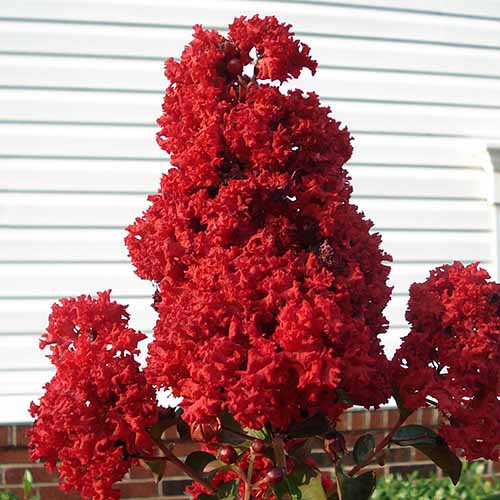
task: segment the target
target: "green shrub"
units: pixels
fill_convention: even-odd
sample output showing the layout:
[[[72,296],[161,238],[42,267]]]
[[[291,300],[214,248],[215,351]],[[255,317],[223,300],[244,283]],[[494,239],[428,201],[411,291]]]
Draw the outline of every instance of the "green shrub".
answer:
[[[31,472],[27,469],[24,474],[23,481],[23,500],[40,500],[40,497],[38,493],[34,494],[32,490],[33,478]],[[0,492],[0,500],[21,500],[21,498],[17,495],[7,491],[3,491],[5,492]]]
[[[465,464],[462,476],[458,485],[454,486],[448,478],[440,479],[436,477],[426,479],[418,477],[418,471],[403,479],[400,475],[389,475],[378,482],[372,500],[476,500],[481,499],[500,500],[500,480],[494,479],[490,481],[484,478],[485,465],[481,462],[469,465]]]

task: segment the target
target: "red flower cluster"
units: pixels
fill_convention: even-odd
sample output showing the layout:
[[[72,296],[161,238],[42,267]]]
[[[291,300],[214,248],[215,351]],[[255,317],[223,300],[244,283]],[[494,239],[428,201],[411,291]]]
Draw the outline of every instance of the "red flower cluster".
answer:
[[[153,444],[146,430],[158,419],[155,392],[147,382],[134,357],[137,352],[137,344],[145,336],[127,327],[128,317],[125,307],[110,300],[110,291],[99,293],[97,299],[86,296],[62,300],[54,305],[47,330],[41,341],[41,347],[50,346],[52,353],[50,357],[56,368],[56,374],[45,387],[46,391],[39,404],[31,403],[31,413],[36,420],[30,434],[31,459],[44,461],[47,468],[52,471],[57,466],[62,490],[68,491],[74,487],[86,498],[98,500],[119,499],[119,491],[111,486],[123,477],[134,460],[133,455],[152,452]]]
[[[500,410],[500,283],[488,282],[489,274],[474,264],[465,267],[459,262],[434,269],[425,283],[411,285],[407,319],[412,325],[412,329],[393,359],[395,378],[406,406],[412,409],[427,405],[427,397],[432,399],[445,417],[439,432],[453,449],[463,449],[468,460],[481,457],[499,460]]]
[[[391,292],[386,284],[389,268],[382,262],[391,258],[379,249],[380,235],[370,233],[372,223],[350,203],[351,188],[346,171],[342,167],[352,154],[349,132],[329,116],[330,108],[321,106],[317,94],[294,90],[283,93],[278,86],[261,80],[283,81],[299,75],[304,66],[315,72],[316,64],[309,56],[309,48],[293,39],[290,27],[271,17],[237,18],[229,28],[228,38],[195,25],[194,40],[185,48],[180,61],[167,60],[165,73],[170,81],[163,105],[158,142],[171,156],[172,169],[163,176],[158,194],[150,197],[151,207],[128,228],[127,245],[138,275],[159,285],[154,302],[159,315],[149,353],[147,376],[156,387],[172,387],[175,395],[183,397],[184,418],[192,424],[212,421],[225,408],[244,426],[260,429],[266,422],[282,429],[320,411],[334,419],[352,403],[368,406],[385,402],[390,392],[387,361],[377,337],[387,329],[383,311]],[[253,77],[243,69],[254,63]]]

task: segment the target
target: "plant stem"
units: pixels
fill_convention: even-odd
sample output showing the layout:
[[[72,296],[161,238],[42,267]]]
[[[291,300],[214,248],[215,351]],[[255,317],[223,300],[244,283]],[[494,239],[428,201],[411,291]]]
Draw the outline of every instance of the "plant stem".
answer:
[[[287,476],[286,461],[284,445],[283,439],[280,435],[273,437],[272,441],[272,445],[275,461],[276,466],[282,469],[284,473],[286,484],[291,492],[290,483]],[[286,493],[282,495],[282,500],[290,500],[290,493]]]
[[[158,442],[159,447],[164,454],[165,458],[170,461],[186,474],[194,480],[198,482],[210,491],[215,493],[215,488],[210,484],[196,472],[187,466],[162,443]]]
[[[245,487],[244,500],[250,500],[252,489],[252,481],[253,467],[255,458],[255,454],[251,453],[248,466],[245,484]]]
[[[368,464],[389,444],[392,438],[401,426],[406,420],[410,415],[404,416],[404,417],[400,415],[398,420],[395,425],[391,430],[377,446],[370,452],[362,463],[356,466],[348,472],[348,475],[352,477]]]
[[[236,435],[241,436],[239,437],[243,437],[246,439],[253,440],[257,439],[255,437],[231,428],[223,425],[221,425],[221,429],[225,430]]]
[[[341,485],[339,478],[341,470],[339,464],[337,463],[335,464],[336,482],[336,487],[338,495],[339,500],[343,500],[343,496],[342,492]]]

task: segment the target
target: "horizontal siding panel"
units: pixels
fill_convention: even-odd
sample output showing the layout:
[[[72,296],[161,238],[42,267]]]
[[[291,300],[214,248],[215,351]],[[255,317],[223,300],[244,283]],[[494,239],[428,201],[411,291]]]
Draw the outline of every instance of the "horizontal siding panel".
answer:
[[[95,123],[129,126],[136,124],[152,127],[150,133],[152,137],[157,129],[155,123],[161,112],[162,97],[158,95],[147,95],[138,93],[114,94],[103,92],[66,92],[19,90],[0,90],[0,121],[40,121],[44,122]],[[472,137],[491,137],[500,133],[500,109],[467,109],[468,120],[463,120],[464,109],[445,106],[407,104],[403,103],[368,103],[333,101],[323,99],[323,104],[333,108],[333,117],[353,130],[383,131],[392,133],[460,135]]]
[[[38,228],[16,229],[1,228],[0,233],[0,261],[61,262],[123,261],[127,259],[127,251],[123,239],[126,233],[123,229],[54,229]],[[414,231],[407,231],[391,231],[383,233],[382,247],[398,261],[427,261],[436,263],[457,260],[471,261],[475,259],[482,261],[492,260],[491,233],[476,233],[472,234],[465,232],[449,233]]]
[[[2,205],[0,213],[0,223],[18,226],[34,226],[38,225],[55,226],[79,225],[84,226],[122,226],[130,223],[149,205],[144,197],[135,195],[84,194],[77,196],[69,194],[55,194],[7,193],[1,195]],[[353,198],[369,218],[375,221],[378,228],[403,229],[410,227],[418,229],[442,229],[488,231],[491,227],[491,215],[488,207],[484,201],[407,199],[373,199],[365,198],[359,199]]]
[[[411,200],[406,199],[396,200],[375,200],[363,199],[358,201],[359,206],[369,218],[376,222],[376,228],[393,229],[411,228],[418,229],[467,230],[477,230],[489,231],[491,227],[491,215],[486,203],[473,201]]]
[[[485,174],[481,171],[464,169],[460,170],[441,168],[432,169],[426,168],[400,168],[364,166],[348,167],[354,188],[354,196],[382,196],[399,197],[404,190],[404,195],[408,197],[459,198],[482,199],[484,195],[481,182]]]
[[[2,322],[0,322],[0,336],[4,335],[34,333],[35,334],[41,334],[47,326],[47,318],[50,313],[52,304],[61,297],[58,296],[51,296],[43,298],[30,298],[26,297],[22,299],[0,299],[0,317],[2,317]],[[152,301],[150,296],[139,298],[121,297],[112,293],[112,298],[123,305],[129,304],[128,311],[131,317],[130,322],[130,326],[141,331],[152,331],[156,320],[156,313],[150,306]],[[48,295],[49,291],[48,288],[44,295]]]
[[[387,356],[391,359],[397,349],[400,345],[404,336],[406,336],[409,330],[406,328],[391,328],[387,334],[380,336],[381,343]]]
[[[166,156],[163,161],[117,161],[95,160],[11,159],[7,158],[2,160],[2,188],[9,190],[31,190],[111,192],[135,192],[139,193],[156,192],[159,186],[162,173],[167,172],[170,165]]]
[[[397,12],[381,12],[372,10],[340,8],[333,4],[327,6],[312,4],[306,9],[301,5],[281,2],[267,2],[237,1],[229,3],[186,0],[180,6],[177,0],[160,0],[144,2],[134,1],[123,1],[118,9],[116,2],[95,0],[91,1],[73,1],[69,3],[62,0],[46,0],[42,3],[31,0],[19,0],[14,4],[8,4],[2,7],[2,16],[23,19],[29,12],[29,17],[34,19],[129,23],[184,25],[196,22],[210,26],[225,27],[238,14],[252,15],[258,12],[262,15],[274,14],[292,24],[297,32],[333,33],[337,35],[385,38],[399,38],[409,40],[494,46],[500,45],[500,33],[495,22],[480,19],[471,24],[469,20],[451,17],[443,18],[411,13]]]
[[[64,261],[122,261],[127,259],[127,250],[124,243],[125,229],[71,229],[67,230],[38,228],[14,229],[4,228],[0,229],[0,239],[2,243],[0,247],[0,261]]]
[[[157,191],[162,173],[168,171],[169,162],[121,162],[81,160],[68,161],[64,160],[27,160],[5,159],[2,162],[2,188],[8,190],[25,191],[38,191],[109,192],[152,193]],[[443,197],[479,199],[484,196],[482,185],[486,174],[480,170],[464,169],[407,167],[359,166],[348,165],[349,172],[353,179],[354,193],[358,196],[385,196],[400,197],[403,189],[406,197]]]
[[[388,82],[389,87],[397,91],[396,95],[412,97],[410,89],[421,81],[422,88],[417,90],[411,100],[423,95],[428,100],[447,100],[444,95],[448,86],[450,94],[449,100],[453,102],[475,102],[491,104],[482,96],[497,96],[495,89],[496,79],[480,78],[466,78],[467,74],[500,77],[499,54],[469,49],[430,50],[426,47],[419,47],[415,50],[383,46],[383,42],[371,43],[355,41],[347,43],[343,40],[332,40],[327,44],[319,40],[313,40],[313,56],[322,62],[331,60],[331,52],[335,53],[334,66],[339,68],[350,67],[359,75],[357,83],[353,83],[353,92],[358,92],[364,87],[368,90],[364,98],[384,95],[383,84],[369,86],[372,79],[378,82]],[[166,87],[162,59],[181,54],[164,46],[157,60],[150,60],[44,56],[36,55],[3,55],[0,59],[0,85],[50,87],[93,88],[153,91],[159,91]],[[320,67],[311,85],[316,88],[318,80],[326,81],[335,77],[336,71]],[[325,84],[328,95],[339,95],[345,87],[334,81],[330,88]],[[426,75],[421,72],[453,73],[451,76]],[[88,47],[91,40],[77,43],[79,47]],[[101,54],[106,46],[104,42],[96,45]],[[410,75],[398,74],[397,71],[418,72]],[[373,69],[386,70],[386,74],[376,73]],[[301,77],[298,84],[306,83],[307,77]],[[404,90],[404,82],[408,83],[409,89]],[[358,71],[363,68],[371,69],[371,71]],[[43,44],[43,36],[37,44]],[[84,26],[85,31],[93,27]],[[471,87],[467,92],[467,81]],[[183,38],[184,44],[190,38]],[[129,28],[127,34],[131,36]]]
[[[86,126],[70,126],[24,125],[0,124],[0,155],[43,155],[96,157],[100,156],[113,157],[130,157],[163,158],[166,156],[156,144],[155,131],[150,127]]]
[[[70,194],[62,194],[54,195],[42,194],[10,193],[1,194],[2,206],[0,210],[0,220],[2,224],[17,225],[45,225],[64,226],[68,225],[83,226],[124,226],[132,222],[149,204],[145,197],[134,195],[125,195],[93,194],[75,196]]]
[[[32,394],[41,393],[43,384],[49,381],[55,372],[48,364],[47,369],[43,370],[33,369],[35,367],[32,367],[22,371],[8,371],[0,372],[0,398],[7,394],[22,394],[27,396]],[[36,338],[33,338],[33,344],[28,347],[32,352],[38,343]],[[2,405],[2,417],[4,408]],[[0,399],[0,405],[2,404],[2,400]]]
[[[0,338],[0,349],[3,355],[2,366],[2,370],[27,370],[35,368],[38,370],[43,369],[49,370],[51,366],[50,361],[46,358],[46,354],[38,349],[38,336],[28,336],[2,335]],[[1,394],[6,389],[0,389]]]
[[[408,295],[392,295],[392,296],[384,311],[384,314],[387,319],[389,324],[392,328],[405,329],[409,328],[405,318],[405,314],[407,306],[408,299]]]
[[[406,260],[413,261],[428,261],[436,263],[458,260],[473,261],[491,261],[493,256],[492,238],[490,232],[474,234],[466,233],[415,232],[411,231],[393,231],[382,233],[382,247],[392,255],[395,260],[402,261]]]
[[[114,294],[119,295],[151,296],[154,290],[150,282],[144,281],[134,275],[133,266],[127,263],[57,264],[0,264],[0,274],[2,278],[0,285],[0,297],[49,295],[62,296],[84,294],[93,294],[98,290],[112,289]]]
[[[1,81],[5,84],[16,83],[16,79],[33,84],[92,86],[92,82],[100,81],[102,85],[116,88],[118,80],[120,87],[130,88],[137,84],[137,78],[142,79],[145,71],[149,71],[151,76],[147,81],[147,88],[156,89],[155,85],[163,76],[161,61],[169,57],[179,57],[185,44],[191,39],[192,29],[147,28],[89,25],[43,24],[0,21],[0,41],[4,51],[23,54],[43,54],[96,56],[100,59],[79,59],[63,57],[67,64],[79,78],[58,70],[59,66],[51,58],[42,56],[23,57],[3,55]],[[320,64],[320,73],[328,65],[339,68],[350,67],[396,71],[449,73],[457,75],[500,77],[497,51],[463,47],[429,46],[376,40],[321,38],[302,35],[300,39],[312,47],[312,55]],[[130,72],[127,78],[120,79],[124,69],[132,64],[139,73]],[[92,67],[101,67],[102,77],[92,74]],[[37,73],[30,72],[37,60],[40,61]],[[135,60],[113,60],[112,57],[127,57]],[[140,58],[154,58],[154,61],[136,60]],[[4,74],[9,69],[15,69],[16,73]]]
[[[110,90],[118,89],[123,90],[139,89],[145,91],[157,91],[167,86],[167,81],[163,74],[163,65],[160,60],[156,61],[108,59],[61,58],[34,56],[21,56],[1,55],[0,60],[0,86],[7,86],[68,87],[84,89],[97,87]]]
[[[353,5],[368,9],[377,8],[407,9],[412,10],[429,12],[431,14],[458,15],[468,17],[487,16],[493,18],[499,19],[498,0],[476,0],[472,2],[469,0],[419,0],[418,4],[411,6],[407,0],[349,0],[348,5]],[[298,0],[301,4],[316,3],[318,0]],[[319,0],[326,5],[336,3],[335,0]]]
[[[20,395],[4,396],[0,398],[0,407],[3,409],[0,413],[0,423],[4,424],[11,423],[25,423],[32,422],[32,419],[29,413],[30,402],[39,395],[35,394],[22,394]]]
[[[92,263],[86,264],[20,264],[14,265],[0,264],[0,273],[3,277],[0,287],[0,299],[4,298],[49,295],[57,297],[93,293],[99,290],[112,289],[117,296],[145,296],[152,295],[153,289],[150,283],[134,276],[132,267],[127,263],[105,264]],[[424,281],[429,275],[429,271],[436,265],[425,263],[393,263],[391,267],[390,282],[397,294],[406,293],[413,282]]]
[[[156,144],[155,129],[148,127],[125,127],[96,125],[78,126],[56,125],[0,124],[0,156],[36,156],[136,158],[161,159],[167,157]],[[352,161],[362,163],[385,163],[423,165],[472,166],[480,164],[484,156],[484,141],[477,139],[411,136],[407,137],[378,134],[367,134],[357,133],[353,142],[354,150]]]

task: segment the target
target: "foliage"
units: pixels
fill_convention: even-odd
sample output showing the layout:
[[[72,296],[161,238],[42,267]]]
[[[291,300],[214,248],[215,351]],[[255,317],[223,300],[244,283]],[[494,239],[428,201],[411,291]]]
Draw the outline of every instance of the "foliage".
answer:
[[[32,473],[28,470],[26,470],[23,477],[23,494],[22,498],[15,494],[7,491],[0,492],[0,500],[40,500],[40,496],[39,493],[33,493],[33,478]]]
[[[420,478],[416,470],[404,479],[399,475],[389,475],[379,480],[377,488],[372,496],[372,500],[485,500],[496,494],[500,495],[500,480],[496,479],[488,480],[484,479],[485,466],[481,463],[475,463],[465,467],[460,482],[455,486],[446,478],[441,479],[434,477],[427,479]]]

